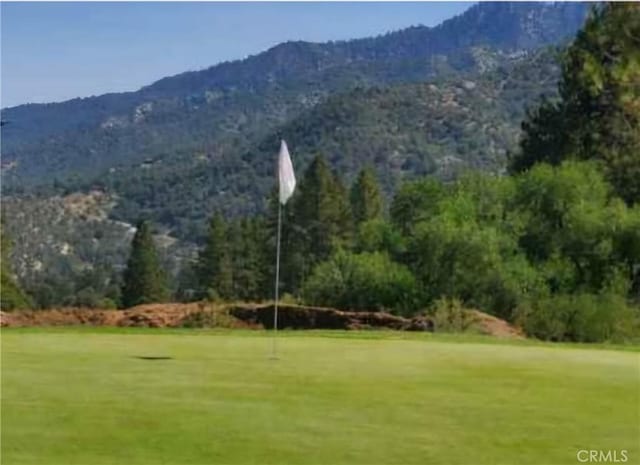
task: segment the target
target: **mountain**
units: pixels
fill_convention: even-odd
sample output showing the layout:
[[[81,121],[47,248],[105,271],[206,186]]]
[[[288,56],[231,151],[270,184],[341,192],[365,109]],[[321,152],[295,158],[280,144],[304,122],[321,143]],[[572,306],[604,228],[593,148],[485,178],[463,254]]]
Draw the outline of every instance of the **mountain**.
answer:
[[[402,84],[384,87],[360,88],[341,94],[335,94],[276,130],[245,153],[243,159],[247,165],[256,168],[256,177],[269,176],[270,164],[261,164],[262,154],[267,153],[284,137],[295,150],[297,163],[303,168],[316,154],[322,153],[338,173],[350,180],[367,163],[373,165],[388,193],[404,179],[431,174],[444,180],[454,178],[461,170],[478,169],[500,173],[504,170],[507,153],[517,145],[520,122],[524,118],[527,105],[541,97],[553,98],[557,96],[557,81],[560,71],[557,61],[558,50],[549,48],[526,54],[491,72],[471,74],[423,83]]]
[[[388,195],[404,179],[429,174],[448,179],[467,169],[479,169],[502,173],[508,152],[516,147],[526,106],[542,95],[556,96],[559,72],[555,50],[550,49],[523,56],[508,65],[490,72],[423,83],[400,84],[381,88],[359,88],[336,94],[272,130],[260,139],[238,143],[236,150],[221,154],[198,152],[188,155],[150,161],[137,169],[110,173],[83,185],[84,190],[95,188],[119,193],[119,198],[110,215],[122,221],[130,221],[141,216],[149,216],[159,223],[169,226],[177,236],[190,240],[201,238],[206,218],[216,211],[223,211],[227,216],[249,215],[264,211],[266,195],[273,186],[273,154],[282,136],[287,140],[292,152],[297,171],[302,173],[312,156],[322,153],[337,171],[349,182],[364,165],[373,165]]]
[[[372,38],[326,43],[288,42],[246,59],[217,65],[203,71],[189,72],[160,80],[135,92],[99,96],[51,104],[30,104],[2,110],[3,180],[8,187],[51,183],[55,179],[66,179],[73,175],[84,178],[97,176],[109,170],[127,169],[146,160],[178,156],[185,151],[204,151],[220,154],[247,149],[243,142],[263,138],[269,131],[323,100],[330,94],[356,87],[425,81],[463,72],[476,72],[494,68],[523,52],[566,39],[581,26],[588,6],[578,3],[479,3],[463,14],[432,28],[418,26]]]
[[[169,268],[175,273],[203,237],[206,219],[216,210],[231,216],[248,215],[264,211],[266,194],[273,188],[273,165],[279,137],[286,137],[299,173],[315,153],[322,153],[348,182],[362,166],[373,165],[388,195],[402,180],[426,173],[449,179],[467,168],[503,172],[506,155],[516,145],[525,109],[542,95],[555,96],[558,71],[555,46],[564,44],[581,25],[589,7],[583,3],[481,3],[434,28],[414,27],[373,38],[327,43],[288,42],[243,60],[220,64],[205,70],[168,77],[132,93],[111,94],[52,104],[30,104],[2,110],[2,177],[4,226],[15,243],[11,261],[27,288],[46,301],[49,292],[55,302],[84,303],[70,298],[109,295],[117,285],[117,276],[127,253],[132,224],[142,217],[151,218],[159,229],[157,237]]]

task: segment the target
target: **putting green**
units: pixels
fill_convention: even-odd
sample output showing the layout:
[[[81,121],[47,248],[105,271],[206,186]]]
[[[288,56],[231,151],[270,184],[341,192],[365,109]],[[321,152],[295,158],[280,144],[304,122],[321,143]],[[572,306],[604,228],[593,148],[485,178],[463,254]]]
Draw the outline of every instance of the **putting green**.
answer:
[[[463,338],[411,337],[403,339],[384,334],[371,338],[289,333],[279,339],[279,361],[268,360],[270,341],[260,332],[200,333],[157,331],[4,330],[2,337],[2,464],[196,464],[239,463],[336,464],[340,463],[395,464],[576,464],[578,450],[627,451],[628,463],[640,463],[640,357],[637,352],[534,345],[478,343]]]

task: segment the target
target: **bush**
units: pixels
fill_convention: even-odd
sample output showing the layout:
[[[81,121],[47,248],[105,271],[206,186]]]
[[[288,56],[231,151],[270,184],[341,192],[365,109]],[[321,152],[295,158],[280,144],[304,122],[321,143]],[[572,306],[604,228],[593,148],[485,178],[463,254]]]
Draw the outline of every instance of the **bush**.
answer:
[[[218,327],[225,328],[230,328],[235,327],[236,321],[229,313],[229,311],[212,308],[204,304],[200,304],[200,310],[189,314],[181,321],[181,327],[188,328],[214,328]]]
[[[217,320],[215,312],[210,310],[203,310],[203,311],[192,313],[186,316],[181,322],[181,326],[185,328],[212,328],[217,326]]]
[[[416,281],[410,271],[404,266],[394,262],[385,253],[367,253],[355,254],[339,251],[327,261],[318,265],[303,285],[302,294],[304,301],[308,304],[334,307],[340,309],[377,311],[383,310],[406,314],[414,312],[418,305]]]
[[[294,305],[300,304],[300,301],[293,295],[289,293],[285,293],[279,297],[279,302],[283,304],[287,304]]]
[[[464,304],[503,318],[511,318],[513,311],[525,296],[544,293],[545,285],[538,273],[518,250],[513,238],[494,227],[452,221],[441,216],[418,224],[411,242],[410,262],[417,278],[425,289],[425,304],[429,305],[442,296],[460,299]]]
[[[581,293],[577,294],[560,294],[524,304],[519,307],[517,319],[527,334],[544,340],[559,341],[591,342],[612,341],[619,342],[628,340],[638,334],[638,325],[640,313],[637,308],[631,307],[623,297],[613,294],[598,294]]]
[[[0,309],[4,311],[10,311],[18,309],[27,309],[32,307],[32,303],[29,298],[17,285],[14,281],[3,275],[2,278],[1,288]]]
[[[439,332],[463,332],[470,331],[476,322],[476,318],[463,305],[459,299],[454,299],[442,298],[435,301],[431,309],[434,325],[434,331]]]
[[[220,296],[216,289],[212,288],[213,287],[208,287],[205,292],[205,300],[209,302],[215,303],[216,302],[220,302],[223,300]]]
[[[113,310],[118,308],[118,306],[117,302],[110,298],[105,297],[105,298],[100,299],[98,308],[105,309],[113,309]]]

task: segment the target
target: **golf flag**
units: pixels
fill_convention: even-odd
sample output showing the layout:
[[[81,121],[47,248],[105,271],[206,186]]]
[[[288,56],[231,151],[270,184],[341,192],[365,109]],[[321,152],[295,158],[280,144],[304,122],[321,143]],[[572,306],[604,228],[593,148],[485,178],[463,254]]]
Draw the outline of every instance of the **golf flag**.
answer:
[[[296,181],[295,177],[289,152],[285,141],[281,140],[278,165],[279,185],[279,200],[282,205],[286,203],[293,193],[296,185]]]

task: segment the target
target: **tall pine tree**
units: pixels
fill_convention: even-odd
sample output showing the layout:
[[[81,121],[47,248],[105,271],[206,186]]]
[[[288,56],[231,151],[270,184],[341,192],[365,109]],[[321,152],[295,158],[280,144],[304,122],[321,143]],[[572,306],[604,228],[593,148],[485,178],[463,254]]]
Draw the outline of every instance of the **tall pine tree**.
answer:
[[[298,190],[291,203],[292,214],[287,219],[287,230],[282,237],[287,239],[283,244],[282,264],[283,280],[286,284],[285,289],[289,292],[296,292],[304,279],[308,275],[315,264],[329,257],[335,248],[349,239],[352,228],[352,221],[347,192],[339,177],[333,174],[324,158],[319,154],[311,163],[305,172],[299,185]]]
[[[233,222],[231,227],[229,240],[231,245],[232,253],[233,281],[233,297],[242,300],[256,300],[262,298],[265,287],[265,272],[264,249],[262,245],[265,240],[263,221],[256,218],[244,218]]]
[[[631,2],[617,2],[596,6],[587,22],[565,54],[562,64],[562,76],[560,84],[560,100],[556,102],[545,101],[538,109],[531,112],[523,125],[523,134],[520,153],[515,156],[511,165],[512,171],[522,171],[539,161],[557,164],[568,158],[601,160],[606,173],[619,195],[629,203],[640,201],[640,4]]]
[[[356,225],[370,220],[380,218],[383,213],[383,200],[377,180],[373,170],[367,167],[361,171],[353,185],[350,194],[351,208]]]
[[[210,297],[214,296],[225,299],[229,299],[233,297],[233,273],[231,255],[232,252],[229,243],[229,228],[223,217],[218,213],[211,219],[205,245],[199,255],[196,268],[197,277],[200,290],[199,297]]]
[[[141,304],[166,301],[169,297],[166,276],[160,265],[153,239],[150,224],[146,221],[141,221],[138,226],[132,242],[130,255],[123,278],[122,303],[125,308]]]

